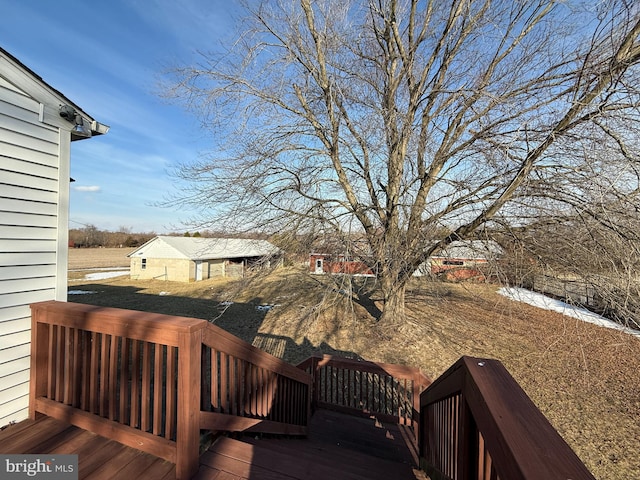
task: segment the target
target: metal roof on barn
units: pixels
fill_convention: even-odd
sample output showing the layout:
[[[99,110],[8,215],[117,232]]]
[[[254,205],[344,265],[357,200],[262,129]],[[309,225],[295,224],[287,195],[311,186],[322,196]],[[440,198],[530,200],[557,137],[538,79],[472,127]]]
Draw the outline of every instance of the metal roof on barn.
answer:
[[[130,257],[161,258],[200,260],[263,257],[281,253],[278,248],[266,240],[219,238],[187,237],[157,236],[128,255]]]

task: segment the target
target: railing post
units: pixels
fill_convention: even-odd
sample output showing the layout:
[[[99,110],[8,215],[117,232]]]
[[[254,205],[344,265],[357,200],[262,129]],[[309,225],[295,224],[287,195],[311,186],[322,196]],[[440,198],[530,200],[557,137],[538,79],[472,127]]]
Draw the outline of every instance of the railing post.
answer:
[[[412,382],[412,426],[414,430],[414,435],[416,440],[419,440],[420,436],[421,420],[420,393],[421,395],[420,387],[422,383],[417,373],[413,375]]]
[[[47,374],[50,360],[48,352],[48,342],[50,325],[38,322],[38,320],[44,313],[38,307],[32,306],[31,323],[31,344],[29,402],[29,418],[35,420],[38,415],[35,409],[35,403],[37,398],[41,396],[45,396],[47,391]]]
[[[312,412],[316,412],[318,403],[320,386],[320,376],[318,371],[319,367],[319,359],[316,357],[311,357],[311,373],[313,380],[311,387],[312,390],[311,395],[311,404]]]
[[[181,333],[179,337],[178,370],[178,384],[177,429],[176,440],[177,444],[176,461],[176,479],[189,479],[197,473],[199,467],[200,415],[200,396],[202,337],[202,329],[200,328],[189,333]]]

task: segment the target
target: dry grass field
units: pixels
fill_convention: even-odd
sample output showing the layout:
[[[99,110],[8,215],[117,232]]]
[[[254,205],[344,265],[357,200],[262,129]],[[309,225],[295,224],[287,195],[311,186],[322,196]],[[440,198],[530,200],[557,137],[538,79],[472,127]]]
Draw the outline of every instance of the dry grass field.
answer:
[[[130,260],[125,256],[130,253],[135,249],[129,248],[69,248],[69,259],[68,266],[69,270],[114,267],[126,267],[130,265]]]
[[[73,288],[96,293],[70,296],[69,301],[204,318],[291,363],[299,362],[311,354],[321,352],[417,366],[434,379],[462,355],[500,359],[598,479],[640,479],[640,459],[636,454],[640,432],[640,339],[510,300],[496,294],[496,285],[446,284],[416,280],[407,296],[408,322],[385,334],[380,333],[368,310],[372,306],[357,294],[360,285],[338,285],[323,277],[312,276],[292,268],[283,268],[269,275],[241,280],[210,280],[189,284],[159,281],[132,281],[127,276],[93,282],[73,281]],[[352,286],[355,292],[353,299],[345,294]],[[274,306],[270,309],[256,307],[264,305]]]

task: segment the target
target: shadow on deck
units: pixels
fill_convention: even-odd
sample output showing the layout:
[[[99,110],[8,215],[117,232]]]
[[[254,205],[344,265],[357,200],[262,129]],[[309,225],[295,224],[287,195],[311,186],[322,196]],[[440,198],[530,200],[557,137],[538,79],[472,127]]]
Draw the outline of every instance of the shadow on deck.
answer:
[[[267,438],[263,436],[220,437],[200,458],[200,467],[196,479],[346,479],[426,479],[417,466],[417,449],[412,431],[403,425],[384,424],[374,419],[360,418],[326,410],[318,410],[312,419],[309,438]],[[174,480],[176,476],[174,464],[58,420],[44,416],[35,421],[27,420],[0,431],[0,453],[41,454],[78,454],[79,479],[101,479],[122,478]]]
[[[309,435],[307,439],[250,437],[244,436],[236,440],[222,436],[200,458],[200,470],[195,478],[203,480],[223,478],[244,479],[298,479],[302,480],[343,479],[381,479],[423,479],[428,478],[418,468],[417,447],[411,430],[406,426],[382,423],[374,419],[356,417],[327,410],[318,410],[312,418]]]

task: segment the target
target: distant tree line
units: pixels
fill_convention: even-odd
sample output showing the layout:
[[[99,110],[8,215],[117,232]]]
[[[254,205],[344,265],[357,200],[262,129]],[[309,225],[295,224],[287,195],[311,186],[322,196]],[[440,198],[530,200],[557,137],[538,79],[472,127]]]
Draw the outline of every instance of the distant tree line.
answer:
[[[69,230],[69,246],[75,248],[92,248],[101,247],[122,248],[126,247],[130,248],[134,248],[139,246],[156,236],[156,232],[134,233],[129,227],[121,227],[116,231],[100,230],[95,225],[89,224],[82,228]]]
[[[81,228],[69,229],[69,247],[76,248],[95,248],[99,247],[120,248],[134,248],[143,244],[158,235],[156,232],[133,232],[131,228],[122,226],[116,231],[101,230],[92,224],[88,224]],[[166,235],[176,236],[193,237],[241,238],[266,239],[266,236],[258,233],[231,234],[227,232],[204,230],[203,231],[166,233]]]

